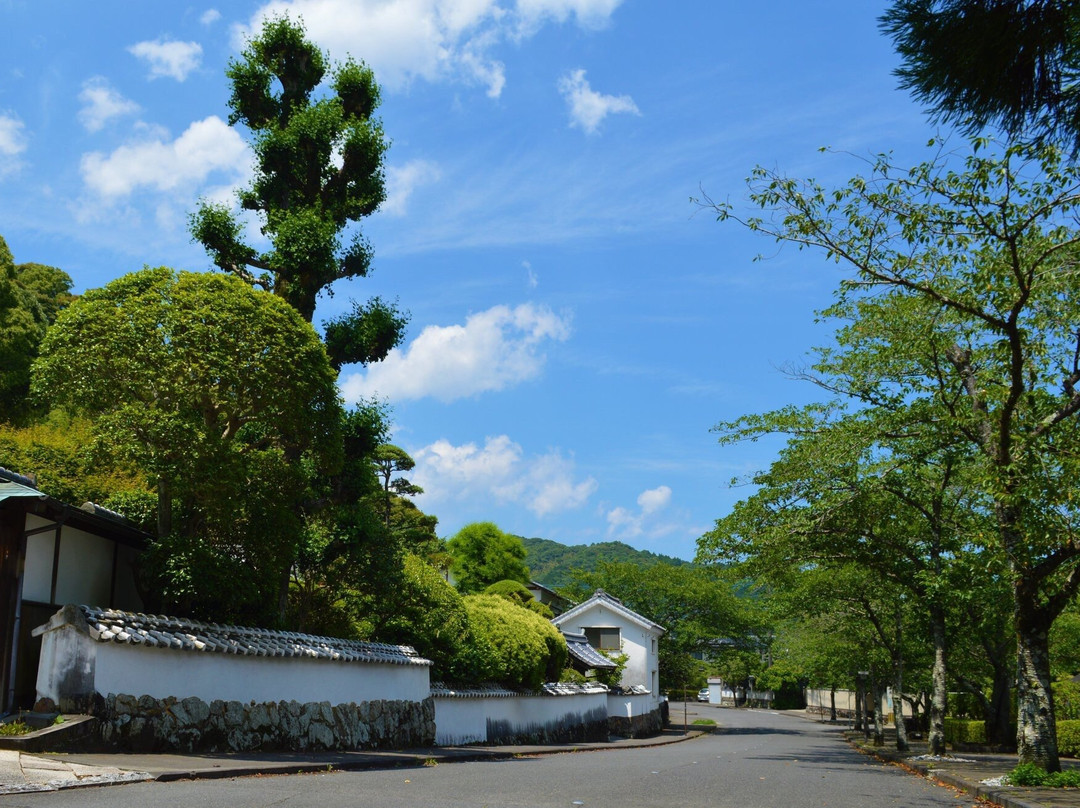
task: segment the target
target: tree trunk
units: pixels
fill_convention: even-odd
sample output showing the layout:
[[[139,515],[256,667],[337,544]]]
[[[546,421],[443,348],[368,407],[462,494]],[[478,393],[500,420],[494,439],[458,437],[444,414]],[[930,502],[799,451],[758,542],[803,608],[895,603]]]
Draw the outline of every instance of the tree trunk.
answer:
[[[1044,609],[1038,608],[1034,597],[1022,590],[1026,582],[1021,577],[1015,586],[1015,596],[1018,670],[1018,718],[1017,737],[1019,763],[1033,763],[1051,772],[1060,771],[1049,664],[1048,637],[1050,620]]]
[[[836,688],[834,684],[830,689],[830,722],[834,723],[837,721],[836,700]]]
[[[863,731],[863,690],[861,677],[856,677],[855,705],[854,720],[854,730],[858,732]]]
[[[157,532],[158,538],[164,538],[170,535],[172,531],[172,499],[169,483],[160,476],[157,481],[157,503],[158,507],[157,520]]]
[[[873,746],[877,747],[884,746],[884,719],[881,708],[882,697],[883,693],[876,674],[871,681],[871,690],[874,707],[873,711],[874,721]]]
[[[894,690],[893,705],[894,722],[896,729],[896,746],[898,751],[905,752],[909,750],[909,745],[903,717],[903,679],[902,628],[902,614],[898,609],[896,617],[896,625],[895,630],[896,636],[893,654],[893,671],[894,675],[893,686]]]
[[[1010,698],[1012,683],[1012,666],[1001,661],[994,663],[994,675],[991,695],[986,713],[985,722],[987,742],[993,745],[1002,745],[1011,744],[1015,739],[1009,737],[1011,709]]]
[[[945,621],[944,610],[937,604],[931,607],[932,638],[934,655],[932,674],[932,689],[930,709],[930,722],[928,738],[929,753],[933,755],[943,755],[946,751],[945,745],[944,722],[947,705],[946,665],[945,656]]]

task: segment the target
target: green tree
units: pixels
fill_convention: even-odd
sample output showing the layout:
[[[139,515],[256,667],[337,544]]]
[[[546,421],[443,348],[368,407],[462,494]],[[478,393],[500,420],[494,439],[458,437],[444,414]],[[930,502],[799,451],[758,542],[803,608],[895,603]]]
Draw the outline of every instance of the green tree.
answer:
[[[903,88],[912,90],[917,100],[929,105],[937,120],[959,123],[972,133],[993,124],[1014,135],[1057,140],[1075,151],[1080,141],[1080,5],[1059,0],[896,0],[881,18],[882,29],[892,38],[903,63],[896,71]]]
[[[243,124],[252,133],[256,175],[250,187],[239,193],[241,209],[254,213],[271,248],[261,252],[243,241],[243,225],[226,205],[203,202],[191,218],[191,231],[220,269],[283,298],[311,323],[318,296],[339,280],[367,276],[371,265],[371,248],[356,228],[348,245],[340,243],[346,228],[374,212],[385,199],[383,161],[387,143],[379,120],[373,116],[381,97],[372,70],[350,59],[331,68],[325,54],[307,39],[302,26],[284,17],[267,21],[259,35],[250,41],[240,60],[231,60],[226,74],[232,83],[230,125]],[[326,347],[333,366],[379,361],[402,339],[407,316],[376,297],[364,304],[354,303],[351,312],[326,324]],[[315,93],[330,73],[328,92],[320,98]]]
[[[49,325],[54,321],[59,310],[70,301],[71,278],[59,269],[38,264],[16,264],[5,240],[0,236],[0,420],[11,423],[21,420],[28,414],[29,402],[30,367],[38,352],[40,344]]]
[[[157,488],[158,553],[151,555],[163,577],[165,600],[188,611],[209,609],[217,601],[232,614],[247,614],[244,604],[253,605],[252,619],[268,620],[275,604],[294,557],[300,528],[295,505],[304,492],[304,469],[291,459],[299,456],[314,470],[335,471],[341,464],[341,411],[333,372],[317,334],[287,303],[231,277],[158,268],[127,275],[88,293],[62,312],[47,335],[33,369],[33,390],[42,400],[93,416],[97,445],[123,461],[134,463]],[[179,517],[174,525],[174,503]]]
[[[465,594],[479,593],[491,584],[504,580],[514,580],[526,585],[530,580],[528,568],[524,564],[526,553],[520,538],[503,532],[492,522],[480,522],[466,525],[448,541],[447,550],[452,559],[451,571],[459,591]]]
[[[1019,757],[1058,770],[1047,643],[1050,627],[1080,586],[1080,516],[1073,501],[1071,481],[1077,473],[1080,354],[1075,323],[1080,317],[1080,295],[1072,274],[1080,239],[1073,225],[1080,200],[1080,169],[1065,163],[1059,150],[1049,146],[1010,146],[994,154],[987,141],[976,141],[960,172],[935,159],[903,172],[882,156],[871,165],[871,173],[834,190],[760,169],[754,170],[751,198],[766,211],[766,217],[743,219],[748,226],[785,242],[821,249],[846,269],[834,306],[825,313],[841,323],[837,346],[822,353],[816,371],[836,389],[872,404],[876,395],[918,413],[924,440],[970,448],[973,504],[991,517],[993,529],[985,538],[990,550],[1008,559],[1019,660]],[[721,220],[734,216],[729,206],[718,207]]]

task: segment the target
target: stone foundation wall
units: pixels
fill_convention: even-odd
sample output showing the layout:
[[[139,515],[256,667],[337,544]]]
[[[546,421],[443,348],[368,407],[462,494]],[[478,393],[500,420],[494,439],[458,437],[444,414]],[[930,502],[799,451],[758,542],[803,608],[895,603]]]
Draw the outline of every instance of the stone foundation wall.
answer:
[[[622,716],[609,716],[607,723],[608,732],[612,735],[637,738],[653,736],[661,733],[666,722],[666,718],[663,709],[659,708],[648,713],[630,718]],[[666,702],[661,706],[666,708]]]
[[[294,701],[254,703],[216,700],[209,702],[193,697],[183,699],[109,694],[95,696],[91,712],[99,719],[99,739],[109,749],[143,752],[192,751],[299,751],[407,748],[433,745],[435,740],[435,711],[432,697],[421,702],[384,700],[332,705],[328,702],[301,703]]]

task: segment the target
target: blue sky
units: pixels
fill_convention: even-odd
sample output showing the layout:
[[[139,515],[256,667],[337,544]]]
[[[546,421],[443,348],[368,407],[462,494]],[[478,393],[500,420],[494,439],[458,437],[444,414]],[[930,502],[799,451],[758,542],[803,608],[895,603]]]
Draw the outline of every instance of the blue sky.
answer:
[[[442,536],[473,520],[491,520],[510,532],[573,544],[615,539],[646,549],[691,559],[696,538],[748,491],[728,483],[767,465],[778,445],[768,441],[721,449],[709,429],[719,421],[815,398],[815,392],[781,371],[829,338],[813,312],[827,304],[839,275],[821,256],[776,246],[700,210],[688,201],[703,191],[716,200],[745,201],[745,178],[756,164],[837,183],[860,170],[857,157],[892,150],[903,164],[915,162],[935,129],[890,75],[898,60],[875,24],[885,5],[856,0],[751,4],[704,0],[304,0],[218,4],[0,1],[0,230],[18,261],[49,263],[69,271],[79,292],[149,264],[208,270],[209,260],[187,235],[186,218],[200,197],[225,199],[249,177],[250,158],[242,133],[227,127],[225,67],[264,14],[285,12],[303,19],[311,36],[337,60],[349,54],[372,65],[384,89],[380,116],[392,143],[387,162],[389,201],[362,226],[375,251],[375,273],[322,299],[316,324],[375,294],[396,300],[412,314],[406,343],[380,366],[342,369],[344,397],[379,396],[393,406],[394,440],[416,457],[421,507],[439,516]],[[819,153],[823,145],[856,156]]]

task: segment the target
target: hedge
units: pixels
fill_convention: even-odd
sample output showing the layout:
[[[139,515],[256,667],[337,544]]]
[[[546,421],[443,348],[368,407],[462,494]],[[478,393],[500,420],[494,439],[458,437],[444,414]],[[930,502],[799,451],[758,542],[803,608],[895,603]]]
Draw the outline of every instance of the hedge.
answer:
[[[981,720],[974,720],[954,718],[945,718],[944,726],[945,741],[950,744],[986,744],[985,722]]]
[[[1080,756],[1080,720],[1059,720],[1057,723],[1057,732],[1058,750],[1060,755],[1072,757],[1076,757]]]

